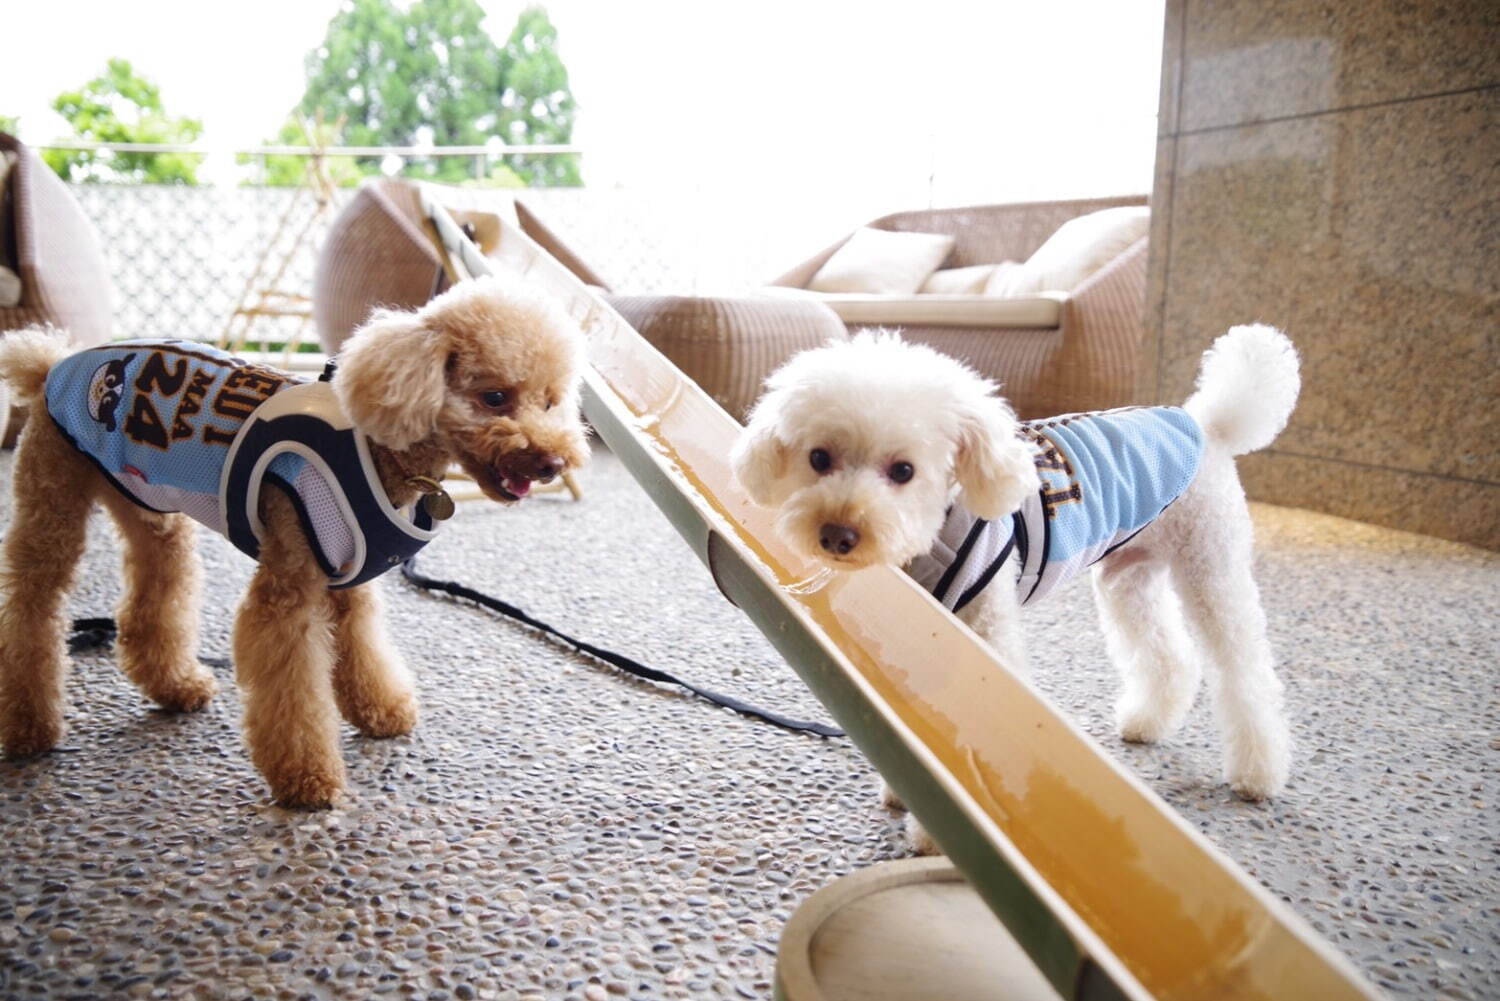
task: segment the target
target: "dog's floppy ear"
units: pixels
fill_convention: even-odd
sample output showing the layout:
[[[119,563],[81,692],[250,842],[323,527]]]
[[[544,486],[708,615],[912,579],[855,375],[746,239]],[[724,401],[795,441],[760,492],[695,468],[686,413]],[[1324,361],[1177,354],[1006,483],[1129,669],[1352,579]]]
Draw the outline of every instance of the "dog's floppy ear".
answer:
[[[754,502],[762,506],[775,506],[784,501],[790,492],[784,484],[789,452],[788,446],[775,435],[776,411],[774,400],[768,395],[757,406],[751,416],[750,423],[735,442],[730,457],[731,468],[734,476]]]
[[[988,520],[998,519],[1016,511],[1028,495],[1038,490],[1040,483],[1031,451],[1017,435],[1014,412],[1000,399],[985,392],[974,396],[961,410],[954,473],[963,493],[962,502],[971,513]]]
[[[447,336],[424,325],[419,314],[377,309],[368,321],[354,333],[339,351],[337,373],[331,384],[345,413],[359,429],[379,444],[397,450],[407,448],[434,433],[446,393],[446,366],[449,349]]]

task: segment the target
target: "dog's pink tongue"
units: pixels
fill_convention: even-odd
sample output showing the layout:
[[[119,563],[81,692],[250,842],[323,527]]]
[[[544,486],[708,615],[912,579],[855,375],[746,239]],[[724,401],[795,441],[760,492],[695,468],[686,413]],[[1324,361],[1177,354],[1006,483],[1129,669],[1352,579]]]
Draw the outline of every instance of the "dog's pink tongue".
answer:
[[[513,495],[518,498],[525,497],[529,492],[531,488],[531,481],[525,478],[505,476],[504,481],[505,488]]]

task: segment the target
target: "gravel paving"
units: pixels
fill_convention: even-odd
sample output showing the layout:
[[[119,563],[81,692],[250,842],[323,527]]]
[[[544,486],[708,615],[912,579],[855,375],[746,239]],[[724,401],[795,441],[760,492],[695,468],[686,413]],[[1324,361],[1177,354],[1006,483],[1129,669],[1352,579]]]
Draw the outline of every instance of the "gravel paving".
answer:
[[[594,665],[488,612],[385,580],[393,629],[419,679],[424,719],[411,737],[377,742],[344,733],[351,794],[336,810],[297,813],[272,806],[239,741],[239,703],[228,668],[217,669],[224,690],[204,712],[178,716],[154,710],[120,675],[108,650],[75,658],[65,748],[38,760],[0,766],[0,998],[570,998],[769,998],[779,930],[801,899],[843,873],[904,854],[898,818],[877,807],[873,772],[849,742],[791,734]],[[1306,512],[1256,507],[1261,581],[1281,658],[1298,751],[1291,790],[1274,804],[1244,805],[1220,786],[1207,706],[1197,707],[1183,736],[1156,749],[1127,746],[1110,736],[1111,679],[1085,585],[1070,587],[1030,615],[1036,683],[1175,807],[1395,995],[1462,999],[1500,996],[1500,890],[1497,886],[1500,556]],[[422,557],[422,570],[506,598],[573,634],[796,717],[829,718],[753,626],[721,598],[705,571],[616,461],[601,448],[583,478],[585,501],[544,494],[512,510],[469,503]],[[249,574],[249,561],[205,532],[204,656],[227,657],[230,617]],[[117,550],[107,520],[97,514],[71,615],[107,614],[118,597]]]

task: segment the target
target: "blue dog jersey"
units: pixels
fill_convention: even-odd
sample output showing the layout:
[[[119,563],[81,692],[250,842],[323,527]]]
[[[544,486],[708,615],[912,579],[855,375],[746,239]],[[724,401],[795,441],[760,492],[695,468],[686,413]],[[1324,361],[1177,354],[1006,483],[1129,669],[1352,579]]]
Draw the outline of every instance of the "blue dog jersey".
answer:
[[[908,572],[951,611],[962,609],[987,586],[1013,554],[1018,560],[1017,592],[1021,604],[1036,600],[1128,541],[1151,522],[1190,485],[1197,471],[1203,451],[1203,433],[1191,416],[1178,407],[1150,407],[1071,415],[1021,424],[1020,433],[1031,449],[1042,485],[1012,516],[991,523],[954,504],[931,550],[908,565]]]
[[[379,482],[367,442],[344,418],[327,383],[308,383],[277,371],[243,361],[204,343],[175,340],[117,341],[63,358],[48,374],[45,393],[48,412],[61,431],[124,495],[154,512],[181,512],[223,535],[244,552],[256,557],[263,528],[257,511],[260,486],[267,480],[282,488],[292,500],[316,558],[335,586],[351,586],[372,578],[418,550],[434,534],[424,513],[404,514],[391,506]]]

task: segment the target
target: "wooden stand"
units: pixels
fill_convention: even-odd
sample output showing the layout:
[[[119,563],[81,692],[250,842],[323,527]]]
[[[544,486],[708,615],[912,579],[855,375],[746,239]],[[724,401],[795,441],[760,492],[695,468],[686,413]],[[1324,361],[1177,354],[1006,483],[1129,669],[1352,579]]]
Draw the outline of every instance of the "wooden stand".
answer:
[[[315,225],[333,205],[335,187],[328,173],[323,152],[321,118],[314,128],[304,119],[300,124],[312,150],[306,166],[303,185],[295,190],[270,239],[262,251],[216,345],[235,354],[243,352],[258,322],[266,318],[292,317],[299,321],[286,339],[280,365],[289,370],[298,368],[298,349],[312,315],[312,300],[305,295],[285,291],[279,288],[292,262],[310,237]],[[312,209],[299,219],[298,212],[307,193],[312,193]],[[291,232],[290,244],[284,244],[284,236]],[[267,354],[265,341],[262,337],[262,354]]]

